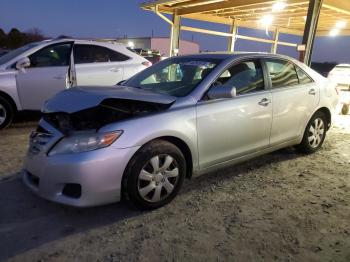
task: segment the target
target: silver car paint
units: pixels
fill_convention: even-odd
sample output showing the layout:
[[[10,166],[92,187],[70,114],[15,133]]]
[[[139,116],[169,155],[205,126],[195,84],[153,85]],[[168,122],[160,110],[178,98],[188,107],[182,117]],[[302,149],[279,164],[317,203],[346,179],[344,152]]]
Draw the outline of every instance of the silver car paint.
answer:
[[[75,71],[78,84],[95,85],[113,85],[121,81],[126,79],[145,68],[142,62],[146,62],[147,60],[126,49],[124,45],[111,43],[86,40],[72,39],[62,39],[58,40],[46,40],[41,42],[37,45],[14,58],[4,64],[0,65],[0,92],[4,93],[10,97],[14,102],[18,110],[40,110],[44,102],[60,91],[68,87],[67,80],[68,66],[32,68],[26,68],[22,70],[13,69],[12,66],[23,57],[27,57],[44,47],[54,44],[72,43],[77,44],[91,44],[106,47],[128,55],[131,59],[124,62],[99,63],[74,65],[78,67]],[[86,75],[82,67],[90,67]],[[122,67],[121,75],[114,69]]]
[[[24,172],[24,181],[33,191],[45,198],[65,204],[79,206],[89,206],[116,201],[120,199],[121,182],[125,167],[137,150],[146,143],[154,139],[164,137],[174,137],[184,142],[190,150],[193,166],[193,175],[198,175],[261,155],[284,147],[300,143],[306,126],[313,113],[322,107],[332,111],[337,102],[337,97],[334,87],[325,79],[310,69],[293,60],[316,81],[308,86],[282,88],[278,91],[268,90],[228,99],[222,99],[211,101],[201,101],[203,96],[211,84],[220,74],[229,65],[246,58],[260,58],[273,57],[289,59],[283,56],[258,54],[243,54],[230,56],[208,75],[204,81],[188,96],[176,100],[168,110],[162,112],[109,124],[101,128],[98,132],[124,130],[123,134],[112,146],[99,150],[71,155],[65,155],[50,157],[46,155],[51,146],[46,146],[39,156],[33,156],[29,151],[25,163],[25,170],[45,180],[44,184],[34,189]],[[70,183],[74,180],[82,184],[87,183],[83,190],[82,201],[63,197],[58,189],[62,189],[62,183]],[[317,95],[312,95],[310,107],[301,101],[294,101],[306,96],[304,90],[308,91],[313,88],[317,90]],[[258,105],[262,98],[270,99],[271,103],[266,106]],[[63,100],[57,101],[57,108],[65,108]],[[64,135],[60,134],[51,143],[55,143]],[[91,187],[93,181],[98,184],[98,188]],[[42,120],[41,123],[48,128],[49,124]],[[283,103],[272,99],[283,99]],[[298,112],[301,117],[293,117]],[[293,94],[298,98],[287,96]],[[298,89],[302,94],[297,94]],[[297,111],[292,106],[297,106]]]

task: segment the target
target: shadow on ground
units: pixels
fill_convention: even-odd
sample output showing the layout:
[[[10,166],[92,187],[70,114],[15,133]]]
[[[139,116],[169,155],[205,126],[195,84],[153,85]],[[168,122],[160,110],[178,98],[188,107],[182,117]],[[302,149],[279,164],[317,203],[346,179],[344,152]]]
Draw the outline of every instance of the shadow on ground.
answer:
[[[0,205],[1,209],[0,218],[0,261],[9,258],[40,246],[49,242],[61,239],[77,233],[87,232],[92,229],[112,224],[117,224],[128,218],[138,216],[142,216],[142,212],[133,209],[124,203],[115,204],[99,207],[83,209],[70,208],[46,201],[34,195],[25,188],[20,179],[19,174],[14,174],[0,181]],[[204,176],[194,178],[189,182],[184,185],[181,194],[186,194],[192,191],[205,189],[217,182],[223,182],[238,175],[263,166],[295,158],[298,156],[293,149],[284,149],[268,155],[263,156],[252,161],[221,170]]]

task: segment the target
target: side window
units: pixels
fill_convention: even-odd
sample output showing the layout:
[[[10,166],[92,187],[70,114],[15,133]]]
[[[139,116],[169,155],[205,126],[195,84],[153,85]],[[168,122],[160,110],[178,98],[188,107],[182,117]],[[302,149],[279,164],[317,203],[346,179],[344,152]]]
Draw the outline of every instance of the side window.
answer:
[[[268,60],[266,63],[269,73],[271,79],[272,87],[275,88],[288,86],[297,85],[299,84],[299,80],[296,72],[294,64],[288,61],[280,60]]]
[[[29,56],[30,61],[31,63],[31,67],[45,67],[64,66],[68,66],[69,64],[70,56],[71,44],[67,43],[65,44],[60,44],[48,46],[41,49]]]
[[[100,46],[94,45],[80,45],[78,44],[74,46],[74,61],[76,64],[91,63],[116,62],[114,61],[125,61],[129,59],[130,58],[126,56],[108,48]]]
[[[313,81],[303,70],[296,66],[296,69],[299,81],[299,84],[305,84],[312,83]]]
[[[252,61],[245,61],[238,64],[234,65],[224,72],[217,80],[218,84],[236,87],[237,95],[239,95],[264,90],[264,81],[262,68],[260,63],[257,59]]]

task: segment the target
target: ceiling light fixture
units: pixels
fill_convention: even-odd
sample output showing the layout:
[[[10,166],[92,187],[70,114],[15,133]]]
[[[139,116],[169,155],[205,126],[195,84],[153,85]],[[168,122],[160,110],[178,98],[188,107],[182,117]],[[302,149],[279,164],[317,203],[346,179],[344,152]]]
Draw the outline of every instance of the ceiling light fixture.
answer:
[[[273,21],[273,16],[271,15],[265,15],[257,22],[262,26],[267,27],[271,25]]]
[[[277,12],[282,10],[285,9],[287,5],[285,1],[279,1],[275,3],[272,6],[272,10],[273,12]]]
[[[341,28],[341,29],[346,27],[346,23],[347,25],[346,21],[338,21],[336,24],[336,28]]]
[[[336,29],[332,29],[329,33],[330,36],[333,37],[337,36],[339,34],[340,30],[335,28]]]

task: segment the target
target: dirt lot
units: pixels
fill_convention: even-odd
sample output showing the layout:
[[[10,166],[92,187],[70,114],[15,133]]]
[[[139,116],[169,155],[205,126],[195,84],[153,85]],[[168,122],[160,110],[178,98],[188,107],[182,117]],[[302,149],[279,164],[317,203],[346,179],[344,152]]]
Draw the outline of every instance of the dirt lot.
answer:
[[[23,261],[225,261],[350,261],[350,116],[337,118],[336,126],[329,132],[323,149],[314,155],[307,156],[299,155],[291,147],[259,158],[253,161],[187,181],[179,196],[169,206],[150,212],[141,212],[131,209],[125,204],[115,204],[98,208],[82,209],[69,208],[42,200],[28,192],[19,179],[19,174],[29,132],[35,127],[33,123],[21,124],[0,133],[0,260]]]

